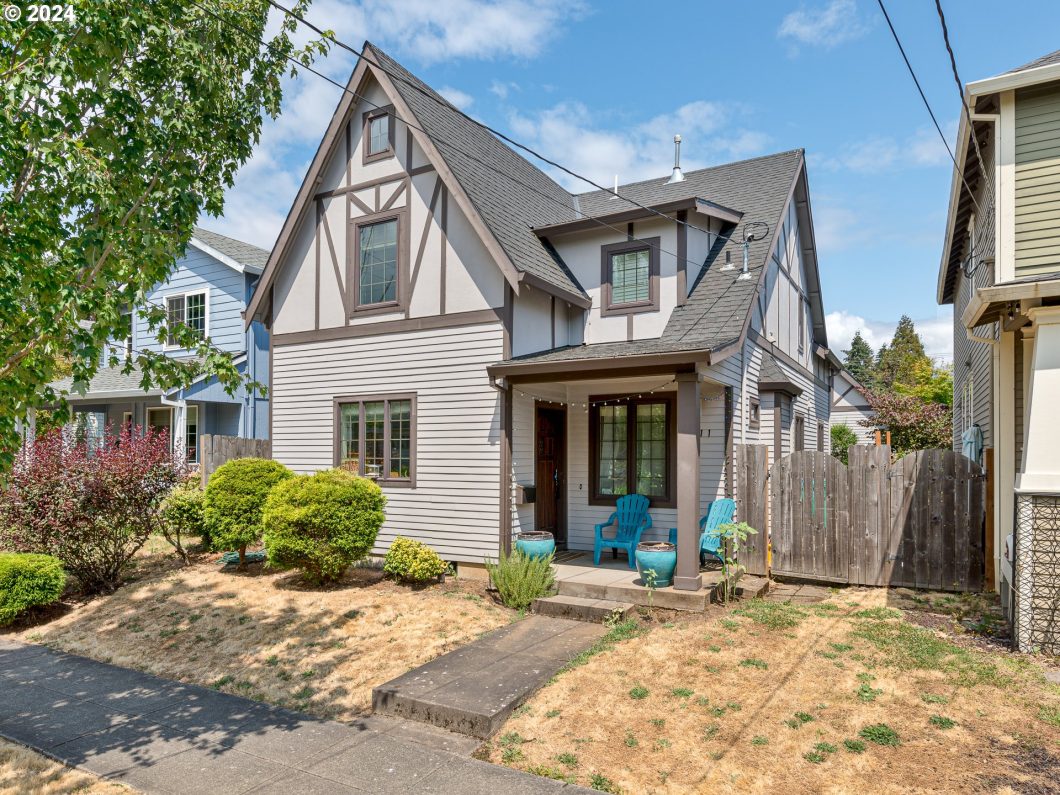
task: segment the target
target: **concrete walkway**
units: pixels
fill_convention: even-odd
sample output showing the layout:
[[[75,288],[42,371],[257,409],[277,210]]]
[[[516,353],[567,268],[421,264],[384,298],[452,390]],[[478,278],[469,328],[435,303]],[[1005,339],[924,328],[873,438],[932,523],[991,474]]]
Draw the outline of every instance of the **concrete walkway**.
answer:
[[[203,688],[186,685],[37,646],[0,638],[0,736],[30,747],[73,767],[125,783],[141,792],[224,795],[228,793],[334,794],[362,792],[383,793],[542,793],[586,790],[468,758],[478,742],[430,727],[376,715],[350,724],[330,722]]]
[[[469,644],[437,658],[373,690],[373,712],[420,721],[444,729],[486,739],[498,731],[512,711],[575,657],[593,644],[607,632],[603,625],[558,618],[533,616],[489,633]]]

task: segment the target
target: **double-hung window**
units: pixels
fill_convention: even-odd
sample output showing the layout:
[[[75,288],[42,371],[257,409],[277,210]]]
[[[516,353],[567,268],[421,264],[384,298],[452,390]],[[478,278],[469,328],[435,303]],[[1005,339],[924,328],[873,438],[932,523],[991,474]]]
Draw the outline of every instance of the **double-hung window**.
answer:
[[[399,279],[401,270],[399,260],[399,217],[385,219],[357,225],[356,304],[357,309],[393,306],[399,303]]]
[[[363,476],[372,478],[386,485],[413,485],[415,478],[415,394],[403,394],[340,398],[336,400],[335,421],[335,465]]]
[[[201,339],[205,338],[207,331],[207,292],[198,292],[166,296],[167,329],[166,348],[181,348],[185,347],[174,333],[177,327],[182,325],[192,330],[197,338]]]
[[[601,312],[602,316],[654,311],[659,310],[659,253],[660,237],[641,239],[602,246],[601,275],[602,295]]]
[[[590,415],[590,449],[592,488],[590,497],[593,504],[614,504],[619,496],[636,493],[649,497],[654,507],[670,507],[674,505],[673,481],[676,427],[673,397],[669,396],[653,396],[649,398],[621,399],[591,398]]]
[[[363,139],[363,163],[368,163],[393,156],[394,152],[394,138],[393,119],[389,109],[380,109],[364,114]]]

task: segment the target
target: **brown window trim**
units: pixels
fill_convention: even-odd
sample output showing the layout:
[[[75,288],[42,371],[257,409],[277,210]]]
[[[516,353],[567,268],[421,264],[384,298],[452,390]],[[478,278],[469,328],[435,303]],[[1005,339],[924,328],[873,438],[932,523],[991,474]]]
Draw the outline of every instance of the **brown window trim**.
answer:
[[[390,105],[364,112],[362,116],[362,166],[370,163],[395,157],[396,153],[395,142],[394,105]],[[370,141],[369,134],[369,121],[382,116],[389,116],[388,129],[389,148],[383,151],[371,154],[368,151]]]
[[[417,436],[417,392],[403,393],[367,394],[335,397],[333,401],[333,465],[338,468],[341,464],[341,407],[348,404],[385,401],[384,438],[384,470],[388,470],[390,454],[390,401],[410,400],[410,458],[408,478],[398,478],[380,477],[375,481],[380,485],[389,488],[416,488]],[[362,425],[358,437],[358,474],[364,477],[364,456],[365,436]],[[364,414],[363,405],[358,416],[363,419]]]
[[[404,207],[355,217],[349,222],[353,225],[352,242],[347,259],[347,283],[349,287],[348,306],[352,308],[351,316],[363,316],[375,314],[391,314],[407,310],[409,289],[409,237],[408,208]],[[390,220],[396,220],[398,225],[397,234],[397,273],[396,300],[383,303],[367,304],[359,304],[360,260],[360,236],[362,227]]]
[[[653,237],[605,245],[601,247],[601,317],[658,311],[660,307],[660,259],[659,254],[661,237]],[[611,264],[613,255],[647,249],[649,253],[649,300],[644,302],[612,304],[612,273]]]
[[[663,393],[637,398],[627,398],[618,396],[590,395],[589,422],[590,485],[588,504],[602,506],[614,506],[619,497],[599,494],[599,464],[598,437],[599,401],[605,401],[630,406],[641,404],[663,402],[667,404],[667,465],[666,480],[667,494],[662,497],[648,497],[652,508],[676,508],[675,482],[676,466],[676,395],[672,393]],[[627,487],[632,490],[635,485],[635,412],[627,412],[627,442],[631,439],[633,443],[627,443]],[[630,426],[633,430],[632,435],[628,434]]]

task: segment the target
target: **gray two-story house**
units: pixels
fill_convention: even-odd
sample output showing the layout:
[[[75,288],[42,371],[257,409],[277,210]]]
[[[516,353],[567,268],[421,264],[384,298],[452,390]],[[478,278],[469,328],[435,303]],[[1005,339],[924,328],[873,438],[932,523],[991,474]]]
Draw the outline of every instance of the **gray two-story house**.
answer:
[[[104,356],[104,365],[88,385],[75,383],[69,378],[53,383],[52,387],[68,400],[79,428],[91,438],[121,426],[151,428],[168,434],[174,450],[180,450],[192,464],[198,461],[198,436],[203,433],[251,438],[268,438],[268,396],[244,387],[230,396],[214,377],[204,376],[184,388],[143,390],[139,369],[125,374],[123,365],[108,366],[112,353],[120,360],[145,350],[174,357],[189,357],[193,352],[181,348],[174,339],[149,329],[146,319],[130,309],[132,334],[128,339],[111,341]],[[198,227],[167,281],[152,288],[146,299],[149,305],[163,307],[169,319],[189,326],[230,356],[249,382],[268,382],[269,346],[268,332],[261,323],[245,324],[242,316],[269,254],[264,249]]]
[[[734,444],[760,441],[775,456],[828,444],[831,375],[839,364],[827,348],[804,153],[798,150],[602,190],[573,195],[370,43],[366,45],[266,265],[245,319],[267,324],[272,338],[271,403],[273,456],[299,472],[339,465],[377,479],[389,499],[378,553],[398,534],[422,540],[460,565],[480,565],[525,529],[553,531],[560,548],[592,549],[594,524],[606,520],[621,495],[638,492],[650,498],[655,539],[679,528],[678,588],[699,589],[697,522],[709,501],[731,493]]]

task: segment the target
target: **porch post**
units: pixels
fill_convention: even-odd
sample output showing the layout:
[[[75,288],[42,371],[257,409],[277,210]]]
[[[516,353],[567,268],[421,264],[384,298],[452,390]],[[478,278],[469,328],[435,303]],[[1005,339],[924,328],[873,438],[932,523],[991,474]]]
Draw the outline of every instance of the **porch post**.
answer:
[[[699,572],[699,542],[700,468],[699,456],[700,418],[699,382],[698,372],[677,374],[677,438],[676,455],[677,461],[676,484],[677,506],[677,566],[674,579],[674,589],[697,591],[702,587],[702,578]]]

